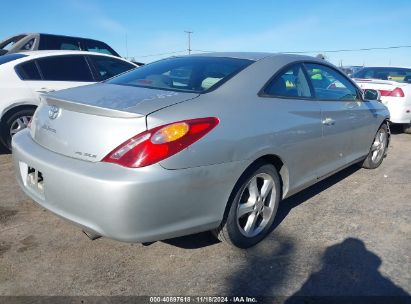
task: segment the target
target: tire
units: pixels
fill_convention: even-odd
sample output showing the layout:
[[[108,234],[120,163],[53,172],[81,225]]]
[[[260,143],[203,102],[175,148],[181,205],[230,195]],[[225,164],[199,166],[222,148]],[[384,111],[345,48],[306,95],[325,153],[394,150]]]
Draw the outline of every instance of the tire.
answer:
[[[240,248],[248,248],[260,242],[271,230],[281,197],[281,185],[279,176],[274,166],[266,163],[256,163],[247,169],[237,183],[229,200],[225,216],[219,227],[212,232],[220,240]]]
[[[388,128],[386,124],[383,124],[377,132],[370,149],[369,153],[367,157],[363,162],[362,167],[368,169],[374,169],[380,166],[386,154],[388,147]]]
[[[411,134],[411,124],[404,124],[403,127],[403,132],[407,134]]]
[[[30,108],[26,108],[17,111],[8,116],[5,117],[0,127],[1,141],[6,148],[11,152],[11,139],[13,135],[27,127],[27,126],[33,115],[36,109]]]

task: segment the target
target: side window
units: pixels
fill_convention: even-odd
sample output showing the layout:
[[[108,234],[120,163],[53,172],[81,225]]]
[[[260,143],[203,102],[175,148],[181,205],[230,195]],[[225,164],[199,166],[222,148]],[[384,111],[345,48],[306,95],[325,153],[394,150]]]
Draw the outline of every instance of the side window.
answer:
[[[42,58],[37,60],[39,66],[44,79],[44,80],[55,81],[69,81],[88,82],[92,82],[94,81],[87,63],[84,56],[74,55],[69,56],[59,56]]]
[[[344,76],[342,74],[331,68],[323,65],[318,64],[307,63],[305,66],[311,82],[313,86],[316,96],[320,100],[337,100],[352,101],[359,100],[356,87]]]
[[[135,66],[126,62],[112,58],[103,56],[90,56],[102,80],[105,80],[112,77],[129,70],[135,68]]]
[[[102,53],[105,54],[117,56],[118,55],[114,53],[110,47],[104,43],[98,41],[88,40],[83,40],[84,48],[84,50],[92,52]]]
[[[310,98],[311,96],[310,88],[308,82],[306,78],[301,64],[296,64],[281,73],[270,82],[264,91],[265,94],[274,96],[283,97],[297,97]]]
[[[16,71],[22,80],[40,80],[42,79],[38,69],[36,65],[35,60],[33,60],[21,64],[16,67]]]

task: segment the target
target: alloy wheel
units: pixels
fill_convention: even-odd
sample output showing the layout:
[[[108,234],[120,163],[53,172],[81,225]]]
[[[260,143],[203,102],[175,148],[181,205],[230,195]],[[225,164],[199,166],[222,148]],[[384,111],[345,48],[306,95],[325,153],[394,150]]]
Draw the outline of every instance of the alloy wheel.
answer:
[[[28,125],[32,118],[32,116],[27,116],[21,116],[17,118],[11,123],[9,132],[11,137],[20,131],[28,127]]]
[[[250,238],[255,236],[262,232],[269,222],[275,210],[276,193],[274,181],[272,177],[265,173],[261,173],[252,177],[243,191],[240,197],[240,201],[237,208],[237,223],[241,233],[245,236]]]
[[[377,163],[381,160],[384,155],[385,150],[387,143],[387,133],[382,128],[377,134],[372,145],[371,150],[372,154],[371,158],[372,162]]]

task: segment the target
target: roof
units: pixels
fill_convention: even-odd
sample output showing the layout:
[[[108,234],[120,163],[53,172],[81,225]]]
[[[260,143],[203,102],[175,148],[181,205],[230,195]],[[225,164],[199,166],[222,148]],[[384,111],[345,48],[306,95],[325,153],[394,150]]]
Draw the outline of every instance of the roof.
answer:
[[[96,41],[100,41],[101,43],[101,40],[98,40],[94,38],[90,38],[75,36],[68,35],[54,34],[45,33],[35,32],[24,32],[26,33],[21,33],[13,35],[7,38],[10,38],[23,35],[27,36],[32,35],[44,35],[58,37],[62,37],[80,39],[84,39]]]
[[[15,65],[32,59],[52,56],[57,55],[96,55],[114,58],[125,61],[136,66],[138,66],[137,65],[123,58],[106,54],[95,52],[84,51],[70,50],[44,50],[40,51],[28,51],[24,52],[14,53],[12,54],[20,54],[25,55],[25,56],[9,62],[6,63],[9,64]],[[2,56],[8,56],[6,55],[8,54],[4,55]]]
[[[315,58],[310,56],[292,54],[280,53],[257,52],[211,52],[207,53],[200,53],[189,55],[187,56],[195,56],[218,57],[227,57],[232,58],[245,59],[257,61],[267,57],[284,57],[291,58],[297,60],[307,60]]]
[[[195,56],[216,57],[225,57],[243,59],[255,60],[259,60],[268,56],[272,55],[274,55],[270,53],[256,52],[206,52],[208,53],[203,53],[188,55],[191,56]]]
[[[98,55],[103,56],[120,59],[127,61],[126,59],[119,57],[107,54],[95,52],[86,51],[74,50],[41,50],[39,51],[32,51],[18,52],[20,53],[29,56],[31,58],[35,57],[36,58],[49,56],[56,55],[68,55],[72,54],[83,55]]]
[[[397,69],[395,68],[404,69],[411,69],[411,67],[407,66],[399,67],[401,66],[366,66],[363,68],[378,68],[393,69],[391,68]]]

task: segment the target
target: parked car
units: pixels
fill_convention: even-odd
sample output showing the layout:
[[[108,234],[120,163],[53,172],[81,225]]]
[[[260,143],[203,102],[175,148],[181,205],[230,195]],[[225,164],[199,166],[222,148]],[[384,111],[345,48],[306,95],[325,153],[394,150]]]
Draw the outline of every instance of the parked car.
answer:
[[[350,77],[358,71],[364,67],[362,66],[344,66],[339,68]]]
[[[137,65],[117,57],[97,53],[77,51],[38,51],[7,54],[0,57],[0,90],[1,94],[0,105],[0,140],[7,148],[11,149],[11,136],[18,132],[27,126],[40,100],[39,98],[41,94],[67,88],[85,85],[104,80],[134,68]]]
[[[101,41],[93,39],[68,36],[38,33],[26,33],[13,36],[0,42],[0,55],[29,51],[46,50],[80,50],[101,53],[121,57],[118,53],[107,44]],[[144,63],[133,60],[126,59],[139,66],[144,65]]]
[[[381,100],[388,108],[390,112],[390,119],[392,123],[402,125],[404,132],[411,134],[411,68],[383,67],[368,67],[359,71],[353,75],[354,79],[361,88],[379,90],[381,94]]]
[[[68,36],[37,33],[26,33],[20,34],[8,38],[0,42],[0,55],[21,52],[41,50],[81,50],[95,52],[112,55],[120,58],[120,55],[104,42],[92,39]]]
[[[287,197],[352,164],[361,163],[364,168],[376,168],[381,164],[388,147],[389,134],[387,124],[389,113],[382,103],[366,98],[379,95],[373,90],[364,92],[335,66],[314,57],[280,54],[244,53],[216,53],[170,58],[152,63],[98,84],[60,91],[44,96],[29,129],[18,133],[13,139],[13,156],[19,184],[26,194],[42,206],[80,226],[89,233],[128,242],[148,242],[210,230],[219,238],[241,248],[250,247],[264,238],[272,227],[280,200]]]

